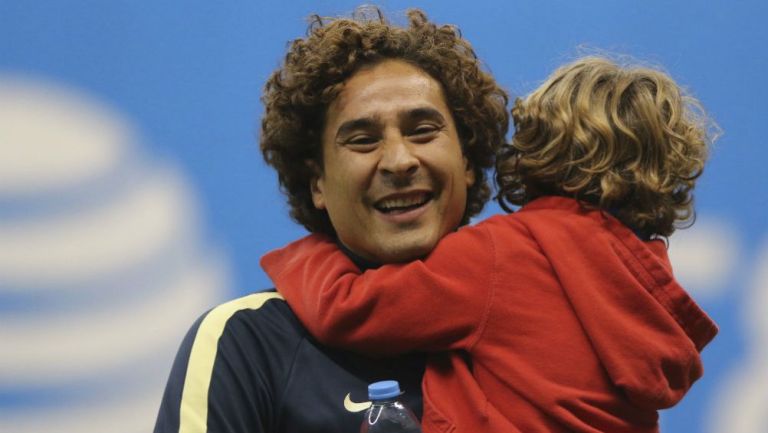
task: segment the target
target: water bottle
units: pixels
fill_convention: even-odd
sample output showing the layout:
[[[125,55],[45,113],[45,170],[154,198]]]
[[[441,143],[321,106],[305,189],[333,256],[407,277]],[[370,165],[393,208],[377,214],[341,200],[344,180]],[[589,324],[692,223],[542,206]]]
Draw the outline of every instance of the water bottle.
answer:
[[[360,431],[362,433],[422,433],[420,423],[411,410],[397,399],[402,394],[398,381],[388,380],[374,383],[368,386],[368,392],[372,405],[366,412]]]

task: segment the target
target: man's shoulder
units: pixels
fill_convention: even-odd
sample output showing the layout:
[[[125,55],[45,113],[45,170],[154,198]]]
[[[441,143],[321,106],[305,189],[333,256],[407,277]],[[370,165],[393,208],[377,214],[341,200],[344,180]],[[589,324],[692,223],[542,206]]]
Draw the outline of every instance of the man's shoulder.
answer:
[[[155,432],[175,431],[184,426],[200,427],[199,422],[217,422],[213,420],[204,421],[209,416],[218,417],[219,412],[234,416],[256,412],[262,414],[259,420],[251,419],[248,423],[256,431],[260,431],[272,421],[268,415],[273,413],[268,396],[281,387],[287,375],[295,352],[308,335],[281,296],[273,290],[253,293],[224,302],[212,308],[203,314],[192,324],[178,351],[164,395]],[[241,389],[246,395],[232,397],[232,389]],[[227,408],[207,411],[226,402]],[[256,401],[261,402],[259,407],[252,407],[246,403]],[[186,408],[187,416],[181,408]]]
[[[224,302],[212,308],[201,316],[190,331],[186,344],[189,344],[188,369],[192,369],[199,364],[207,372],[212,367],[223,367],[235,363],[244,368],[266,369],[274,373],[279,372],[270,366],[285,366],[291,361],[298,347],[310,336],[280,294],[273,290],[252,293]]]
[[[269,335],[270,332],[278,332],[282,334],[295,333],[297,337],[306,337],[306,332],[282,296],[273,289],[250,294],[224,302],[207,311],[200,319],[196,333],[198,338],[207,338],[218,340],[223,336],[236,332],[244,327],[252,328],[259,334]]]
[[[253,340],[275,340],[284,345],[290,341],[304,339],[308,334],[281,295],[272,289],[267,291],[256,292],[223,302],[204,313],[192,326],[184,343],[190,345],[190,358],[201,355],[205,352],[214,352],[232,344],[253,347]]]
[[[397,359],[375,359],[320,345],[306,331],[281,296],[273,290],[251,294],[220,304],[204,314],[193,324],[179,351],[166,389],[155,432],[177,432],[182,424],[203,431],[213,431],[236,420],[242,431],[263,432],[311,431],[322,432],[350,432],[358,430],[362,416],[354,402],[366,402],[368,383],[389,378],[399,380],[411,407],[421,413],[421,397],[420,386],[425,362],[422,355],[405,356]]]

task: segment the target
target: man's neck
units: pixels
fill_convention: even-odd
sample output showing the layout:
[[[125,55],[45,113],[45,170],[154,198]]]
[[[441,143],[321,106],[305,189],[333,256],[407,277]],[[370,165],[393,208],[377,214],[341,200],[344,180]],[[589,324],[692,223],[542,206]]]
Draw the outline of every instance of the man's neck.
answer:
[[[381,266],[381,264],[374,262],[362,257],[356,253],[352,251],[341,242],[337,238],[336,242],[339,248],[363,271],[370,269],[375,269]]]

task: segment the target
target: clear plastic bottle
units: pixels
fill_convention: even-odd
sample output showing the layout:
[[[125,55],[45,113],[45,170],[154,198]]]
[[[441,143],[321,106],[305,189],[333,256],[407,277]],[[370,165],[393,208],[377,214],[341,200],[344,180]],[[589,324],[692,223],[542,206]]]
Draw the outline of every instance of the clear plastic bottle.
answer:
[[[399,383],[393,380],[372,383],[368,388],[369,398],[373,404],[367,410],[360,431],[362,433],[422,433],[420,423],[412,411],[397,399],[401,394]]]

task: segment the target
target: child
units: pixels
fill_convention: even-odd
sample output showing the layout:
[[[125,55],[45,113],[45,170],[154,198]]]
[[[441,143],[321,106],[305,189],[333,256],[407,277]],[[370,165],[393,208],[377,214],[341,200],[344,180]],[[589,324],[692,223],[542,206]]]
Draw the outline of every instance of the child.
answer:
[[[465,432],[658,432],[658,410],[675,405],[703,372],[699,353],[718,331],[715,325],[674,279],[663,239],[674,232],[675,223],[692,219],[692,188],[703,167],[710,139],[697,102],[685,95],[666,74],[646,68],[625,68],[603,58],[588,57],[559,68],[545,83],[511,110],[517,128],[513,141],[496,162],[501,205],[523,205],[519,212],[495,216],[446,236],[426,258],[405,264],[387,265],[362,273],[332,239],[314,234],[263,257],[262,264],[301,321],[323,343],[369,353],[393,354],[411,351],[455,351],[448,362],[440,357],[429,363],[423,381],[425,412],[423,423],[425,432],[448,431]]]

